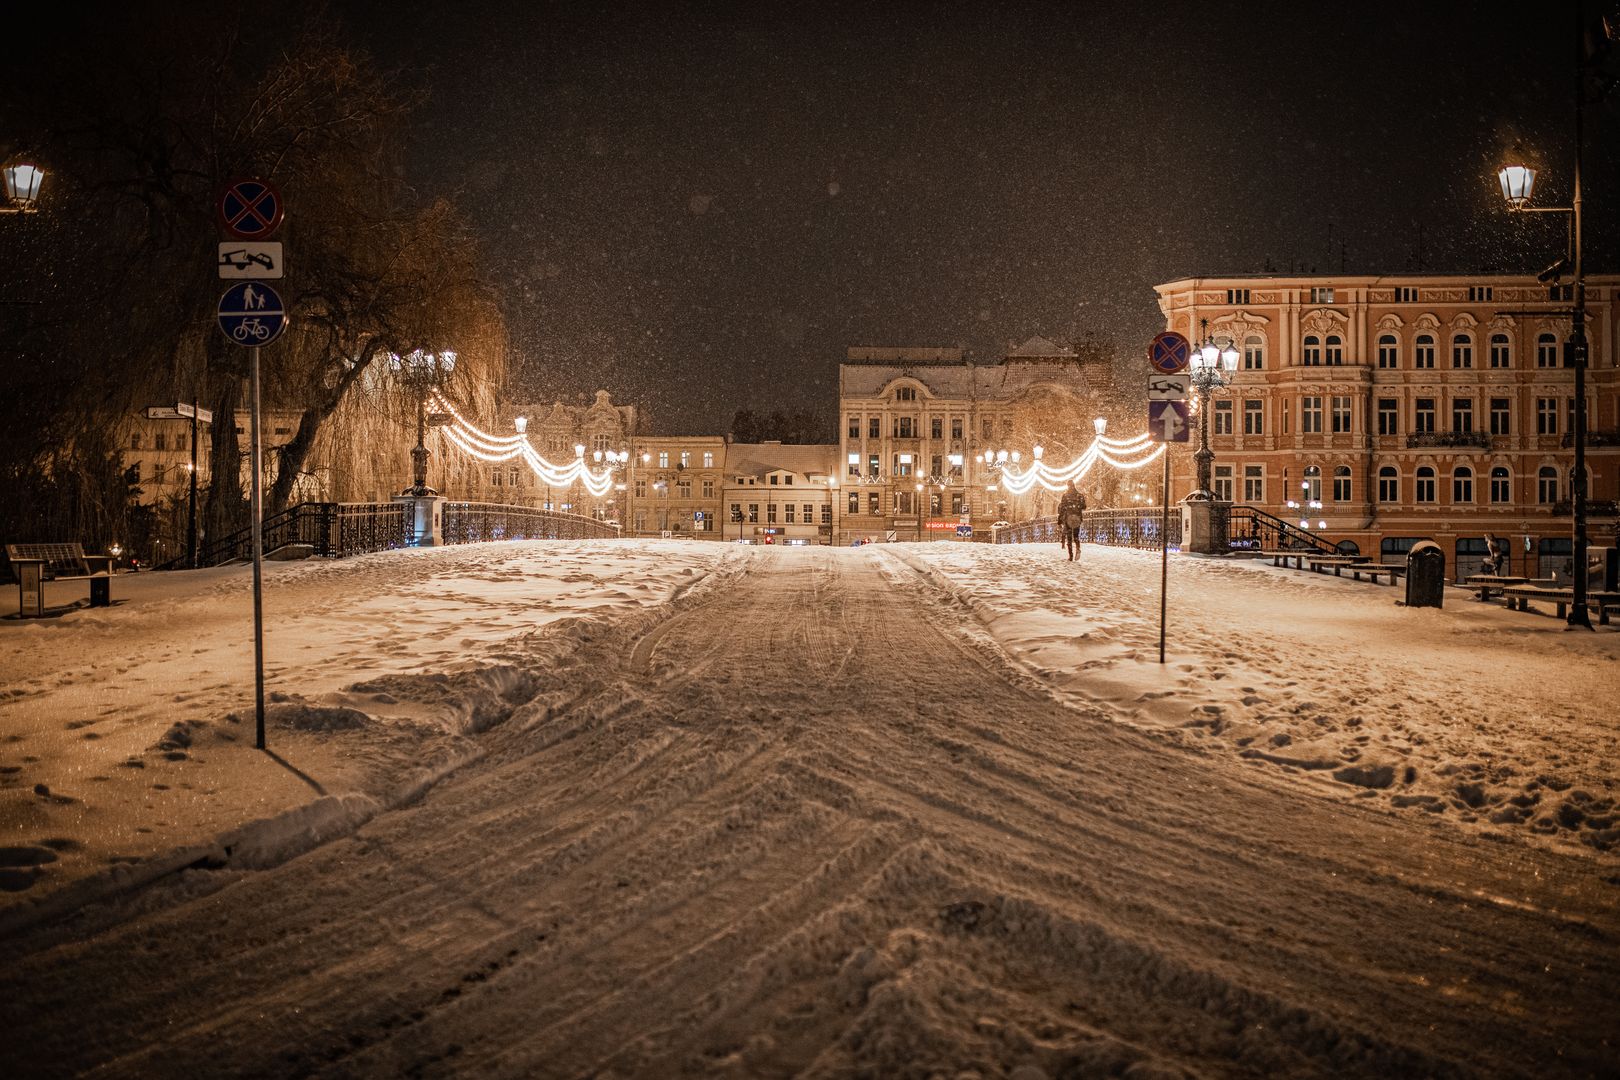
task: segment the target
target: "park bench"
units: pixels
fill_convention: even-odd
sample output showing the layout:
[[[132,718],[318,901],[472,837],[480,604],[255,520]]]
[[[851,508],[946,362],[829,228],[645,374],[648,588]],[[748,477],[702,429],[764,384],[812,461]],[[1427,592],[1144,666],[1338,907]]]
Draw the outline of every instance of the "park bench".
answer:
[[[1517,586],[1552,587],[1555,579],[1549,578],[1530,579],[1525,577],[1510,575],[1491,575],[1481,574],[1471,576],[1465,579],[1465,583],[1468,587],[1479,590],[1477,600],[1486,601],[1496,596],[1500,596],[1506,588]]]
[[[1564,619],[1569,606],[1573,601],[1573,589],[1525,584],[1504,587],[1503,595],[1509,608],[1514,610],[1529,611],[1529,602],[1536,601],[1554,604],[1557,618]],[[1606,591],[1588,591],[1587,606],[1597,609],[1600,624],[1607,625],[1611,611],[1620,610],[1620,592]]]
[[[1278,550],[1263,550],[1261,555],[1272,558],[1273,566],[1287,568],[1290,559],[1294,560],[1294,568],[1303,570],[1305,566],[1305,560],[1316,553],[1309,549],[1282,549]]]
[[[1309,556],[1305,561],[1313,572],[1322,573],[1331,568],[1336,576],[1342,576],[1342,571],[1347,568],[1351,568],[1359,564],[1366,564],[1370,562],[1370,558],[1366,556],[1350,556],[1346,555],[1326,556]]]
[[[1359,581],[1364,573],[1373,584],[1380,584],[1379,577],[1388,577],[1392,586],[1396,577],[1406,572],[1407,568],[1405,564],[1376,564],[1368,562],[1358,562],[1344,567],[1352,576],[1354,580]]]
[[[41,614],[43,610],[42,580],[89,580],[90,607],[110,606],[110,587],[113,557],[108,555],[86,555],[79,543],[23,543],[6,545],[7,558],[21,590],[19,611],[24,617]]]

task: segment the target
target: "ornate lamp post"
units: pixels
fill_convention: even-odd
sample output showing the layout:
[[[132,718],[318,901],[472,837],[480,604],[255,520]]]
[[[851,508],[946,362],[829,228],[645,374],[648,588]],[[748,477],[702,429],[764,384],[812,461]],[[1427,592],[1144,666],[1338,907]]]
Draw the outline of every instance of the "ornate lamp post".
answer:
[[[1203,323],[1205,339],[1203,344],[1192,351],[1189,362],[1191,383],[1198,396],[1200,445],[1195,455],[1197,466],[1197,488],[1188,495],[1188,501],[1214,499],[1211,488],[1214,453],[1209,446],[1209,397],[1215,390],[1223,389],[1231,383],[1231,373],[1236,370],[1239,354],[1230,341],[1223,348],[1207,335],[1207,319]]]
[[[1500,186],[1511,213],[1545,212],[1570,214],[1567,257],[1542,276],[1555,275],[1567,265],[1574,277],[1574,297],[1570,338],[1566,347],[1567,364],[1574,369],[1573,432],[1574,459],[1571,486],[1572,520],[1572,599],[1566,621],[1568,626],[1592,629],[1587,603],[1587,502],[1588,480],[1586,469],[1586,378],[1588,343],[1585,327],[1585,285],[1582,252],[1582,175],[1583,111],[1588,61],[1584,15],[1577,3],[1577,46],[1573,180],[1573,200],[1569,207],[1530,207],[1537,171],[1520,162],[1504,165],[1498,172]]]
[[[425,431],[428,419],[425,408],[427,394],[443,385],[453,370],[456,360],[456,353],[449,351],[434,354],[418,349],[403,357],[391,354],[390,361],[404,384],[415,393],[417,400],[417,442],[411,453],[413,468],[413,484],[401,494],[419,497],[437,495],[436,491],[427,486],[427,472],[430,453],[425,445]]]
[[[5,167],[0,173],[3,177],[4,189],[7,203],[0,211],[10,213],[29,212],[35,209],[42,182],[45,172],[31,163],[20,162]]]

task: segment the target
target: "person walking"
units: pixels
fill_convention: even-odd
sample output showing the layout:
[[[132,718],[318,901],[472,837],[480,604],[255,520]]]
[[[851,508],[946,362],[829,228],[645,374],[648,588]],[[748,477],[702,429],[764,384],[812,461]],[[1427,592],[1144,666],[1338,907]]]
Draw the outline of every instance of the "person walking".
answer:
[[[1083,513],[1087,505],[1085,495],[1077,489],[1075,482],[1071,478],[1059,503],[1058,512],[1059,525],[1062,532],[1062,542],[1068,555],[1069,561],[1073,561],[1080,556],[1080,542],[1079,535],[1083,520]]]

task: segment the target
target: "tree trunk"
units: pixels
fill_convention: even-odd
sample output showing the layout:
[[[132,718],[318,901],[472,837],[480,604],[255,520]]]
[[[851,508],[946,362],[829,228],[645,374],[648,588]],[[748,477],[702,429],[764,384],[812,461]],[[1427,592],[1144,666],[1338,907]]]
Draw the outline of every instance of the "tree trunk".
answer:
[[[219,372],[214,380],[215,392],[212,400],[213,422],[211,430],[210,477],[204,520],[203,546],[249,525],[249,509],[242,485],[242,456],[236,431],[236,414],[242,393],[242,380],[233,373]]]

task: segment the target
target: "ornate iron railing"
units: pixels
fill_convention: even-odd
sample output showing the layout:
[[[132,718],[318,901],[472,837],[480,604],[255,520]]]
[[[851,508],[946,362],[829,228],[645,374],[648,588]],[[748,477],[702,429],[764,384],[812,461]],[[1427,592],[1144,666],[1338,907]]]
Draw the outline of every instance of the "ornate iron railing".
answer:
[[[1620,503],[1614,500],[1597,500],[1587,499],[1586,504],[1586,513],[1589,518],[1603,518],[1620,516]],[[1551,505],[1550,512],[1553,516],[1570,517],[1573,513],[1573,500],[1565,499]]]
[[[1085,511],[1080,532],[1082,542],[1114,546],[1142,548],[1159,548],[1161,529],[1164,523],[1162,511],[1153,509],[1101,509]],[[1060,528],[1056,517],[1044,517],[1020,522],[993,531],[993,542],[1000,544],[1015,543],[1056,543],[1060,536]],[[1178,508],[1172,508],[1168,521],[1167,542],[1170,547],[1179,548],[1181,541],[1181,515]]]
[[[619,536],[619,527],[580,515],[530,507],[466,502],[446,502],[443,513],[443,534],[445,544],[483,542],[518,539],[565,539],[612,538]]]
[[[1620,446],[1620,429],[1589,429],[1586,433],[1586,446],[1590,448],[1611,447]],[[1574,444],[1573,432],[1565,432],[1561,438],[1561,447],[1570,449]]]
[[[1215,508],[1218,513],[1224,511],[1226,515],[1225,531],[1230,549],[1237,550],[1314,550],[1329,554],[1336,552],[1337,546],[1331,541],[1253,506],[1244,505]]]
[[[401,503],[328,503],[332,517],[331,531],[334,536],[330,551],[317,553],[340,557],[409,546],[414,540],[412,533],[412,517],[409,504]]]
[[[1411,433],[1406,436],[1406,447],[1411,448],[1471,448],[1490,449],[1493,444],[1491,434],[1484,432],[1421,432]]]

